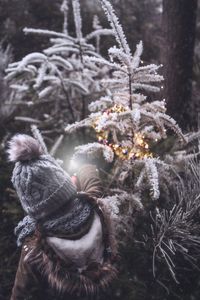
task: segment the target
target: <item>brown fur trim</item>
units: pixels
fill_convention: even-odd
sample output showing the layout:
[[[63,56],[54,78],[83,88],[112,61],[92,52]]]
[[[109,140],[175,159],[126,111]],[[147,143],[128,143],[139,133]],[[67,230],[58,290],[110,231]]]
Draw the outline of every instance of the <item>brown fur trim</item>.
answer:
[[[72,262],[60,259],[38,231],[32,240],[30,249],[33,249],[25,256],[27,261],[33,268],[37,269],[44,279],[46,279],[50,287],[55,290],[57,293],[62,295],[66,293],[79,296],[96,296],[101,291],[105,291],[117,276],[117,270],[113,264],[116,260],[117,256],[117,249],[113,231],[113,226],[110,220],[110,216],[103,204],[95,199],[90,197],[86,194],[80,192],[79,196],[86,198],[92,204],[94,209],[100,217],[102,224],[105,249],[104,258],[104,264],[94,263],[89,264],[86,270],[79,272]]]
[[[67,262],[60,259],[58,257],[54,252],[43,239],[39,239],[35,238],[34,245],[32,243],[32,250],[27,254],[25,258],[27,263],[31,265],[33,268],[37,269],[44,279],[46,279],[50,287],[55,290],[58,294],[62,295],[66,293],[73,295],[80,296],[96,296],[100,291],[104,291],[108,288],[111,283],[117,276],[117,271],[115,267],[111,265],[108,261],[102,264],[96,263],[92,263],[88,265],[87,269],[80,273],[70,261]]]

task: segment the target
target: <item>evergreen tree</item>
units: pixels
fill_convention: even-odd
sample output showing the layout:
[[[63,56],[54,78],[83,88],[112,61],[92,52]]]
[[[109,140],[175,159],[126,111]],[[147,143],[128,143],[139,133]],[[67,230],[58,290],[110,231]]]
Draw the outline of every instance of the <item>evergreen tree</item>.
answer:
[[[82,21],[79,0],[73,0],[72,5],[75,27],[75,36],[70,35],[68,29],[68,1],[64,0],[61,7],[64,18],[63,27],[63,32],[58,32],[47,30],[24,28],[25,34],[35,34],[48,37],[51,46],[41,52],[34,52],[27,55],[20,61],[11,63],[6,70],[7,74],[5,78],[15,92],[16,98],[19,100],[16,105],[22,105],[24,109],[20,116],[15,117],[16,120],[24,122],[37,123],[47,133],[53,134],[54,137],[60,135],[59,139],[62,140],[63,132],[66,123],[74,122],[85,117],[86,113],[86,106],[90,98],[95,98],[103,92],[99,82],[100,79],[107,76],[108,68],[98,68],[96,65],[84,60],[84,55],[94,56],[100,59],[101,56],[90,41],[98,39],[98,44],[100,41],[100,36],[112,35],[112,30],[103,28],[94,24],[94,28],[92,32],[83,37],[82,30]],[[38,105],[40,105],[40,111],[38,111]]]
[[[95,62],[97,66],[105,65],[110,67],[111,77],[101,82],[107,89],[107,95],[88,105],[91,113],[86,119],[66,127],[66,133],[73,133],[83,127],[92,127],[96,134],[97,141],[79,146],[75,148],[74,160],[86,158],[92,161],[101,155],[108,162],[113,164],[107,179],[107,186],[105,198],[101,199],[110,210],[116,230],[116,234],[122,246],[122,252],[126,253],[127,244],[131,245],[130,252],[124,267],[124,272],[130,270],[125,280],[132,280],[134,287],[128,286],[131,294],[135,288],[136,299],[140,298],[141,284],[145,286],[142,295],[143,299],[152,293],[151,299],[156,299],[156,292],[159,291],[159,295],[168,293],[172,299],[184,289],[186,275],[195,283],[193,274],[197,274],[199,266],[199,224],[194,216],[199,207],[198,186],[199,166],[198,161],[190,161],[199,155],[198,148],[196,154],[190,154],[191,142],[198,138],[199,133],[184,135],[174,120],[167,115],[164,100],[149,101],[148,92],[159,92],[158,84],[163,78],[157,72],[159,66],[154,65],[140,66],[143,47],[140,41],[133,56],[122,28],[109,1],[101,0],[102,6],[112,27],[118,45],[109,49],[110,60],[101,59],[94,57],[85,57],[87,61]],[[140,271],[141,267],[148,270],[148,278]],[[151,275],[154,280],[149,282]],[[130,260],[135,263],[129,265]],[[188,269],[184,271],[184,264]],[[171,131],[175,133],[174,138]],[[123,283],[120,288],[123,290]]]

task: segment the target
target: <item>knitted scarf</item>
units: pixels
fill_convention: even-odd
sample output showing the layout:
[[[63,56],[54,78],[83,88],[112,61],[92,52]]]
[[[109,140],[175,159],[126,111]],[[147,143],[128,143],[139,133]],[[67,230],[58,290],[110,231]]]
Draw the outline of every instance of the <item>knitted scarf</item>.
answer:
[[[39,230],[47,236],[72,236],[77,233],[82,231],[82,227],[89,228],[93,219],[94,213],[91,203],[89,203],[84,197],[80,196],[73,200],[73,208],[69,211],[68,203],[66,207],[62,207],[53,214],[48,217],[48,219],[42,221],[38,221],[29,215],[25,216],[23,220],[19,222],[14,232],[17,237],[17,245],[20,247],[26,237],[34,233],[34,232],[38,226]]]

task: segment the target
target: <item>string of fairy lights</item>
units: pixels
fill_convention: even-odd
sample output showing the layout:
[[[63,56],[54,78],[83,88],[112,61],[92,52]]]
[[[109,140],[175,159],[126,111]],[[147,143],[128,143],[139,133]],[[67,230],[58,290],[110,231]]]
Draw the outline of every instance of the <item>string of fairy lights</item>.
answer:
[[[149,145],[146,138],[144,134],[140,132],[136,132],[131,135],[132,143],[131,141],[131,146],[125,146],[124,147],[123,142],[115,143],[110,133],[109,129],[104,129],[103,127],[99,130],[99,125],[104,117],[114,113],[120,114],[119,113],[125,112],[129,109],[119,104],[115,104],[113,107],[109,108],[102,112],[102,116],[97,117],[93,125],[93,127],[96,133],[96,137],[97,137],[99,143],[106,145],[111,148],[117,157],[123,160],[127,160],[142,159],[150,157],[154,157],[149,148]]]

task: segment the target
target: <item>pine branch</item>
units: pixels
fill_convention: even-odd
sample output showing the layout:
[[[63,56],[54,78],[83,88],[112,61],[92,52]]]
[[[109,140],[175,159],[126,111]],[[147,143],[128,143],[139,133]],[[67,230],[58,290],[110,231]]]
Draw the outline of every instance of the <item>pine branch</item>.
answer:
[[[25,27],[23,30],[24,33],[27,34],[36,34],[49,36],[53,36],[61,38],[65,38],[67,40],[72,41],[76,40],[74,38],[63,33],[60,33],[53,31],[43,29],[39,29],[27,28]]]
[[[33,135],[35,138],[36,139],[37,139],[41,146],[44,151],[45,154],[48,154],[47,146],[46,145],[42,136],[42,135],[38,129],[36,125],[32,125],[31,128],[31,132],[32,130]]]
[[[111,4],[106,0],[99,0],[107,16],[115,35],[117,41],[120,47],[124,52],[125,53],[130,56],[131,54],[131,52],[128,44],[123,30],[121,24],[120,26],[119,20],[115,13]]]
[[[80,5],[79,0],[72,0],[73,11],[75,24],[76,34],[76,36],[79,42],[80,43],[83,37],[82,32],[82,20],[80,10]]]
[[[67,35],[68,35],[68,11],[69,9],[68,4],[68,0],[63,0],[63,2],[60,9],[64,16],[63,29],[63,33]]]
[[[62,134],[61,134],[56,141],[52,147],[50,151],[50,155],[55,156],[56,153],[58,149],[62,143],[63,139],[64,139],[64,135]]]
[[[75,153],[73,157],[72,156],[72,160],[74,160],[78,158],[83,156],[83,157],[87,156],[86,157],[91,160],[95,158],[100,156],[102,154],[104,158],[107,162],[112,162],[114,157],[114,154],[110,147],[97,143],[89,143],[86,145],[77,146],[75,149]]]

